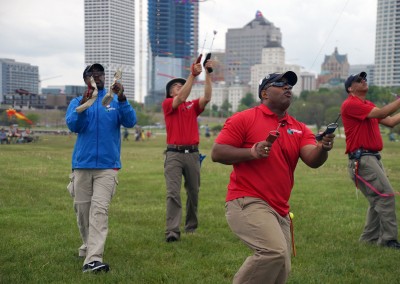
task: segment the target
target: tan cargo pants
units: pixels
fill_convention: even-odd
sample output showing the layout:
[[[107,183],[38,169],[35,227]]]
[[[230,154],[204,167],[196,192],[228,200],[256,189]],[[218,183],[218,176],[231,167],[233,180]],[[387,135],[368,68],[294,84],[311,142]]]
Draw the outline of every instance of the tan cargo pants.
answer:
[[[71,181],[68,187],[69,192],[74,199],[74,209],[76,214],[78,227],[83,243],[79,250],[79,256],[85,256],[84,265],[93,261],[98,261],[102,262],[103,258],[104,248],[108,232],[108,211],[111,200],[115,193],[118,182],[117,176],[118,172],[112,169],[99,170],[83,169],[75,169],[71,175]]]

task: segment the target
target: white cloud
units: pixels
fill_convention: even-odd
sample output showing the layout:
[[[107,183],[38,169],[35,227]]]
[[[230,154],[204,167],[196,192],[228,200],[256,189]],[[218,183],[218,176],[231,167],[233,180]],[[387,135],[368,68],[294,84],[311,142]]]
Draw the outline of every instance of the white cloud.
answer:
[[[261,11],[266,18],[281,29],[287,61],[318,73],[324,56],[331,54],[337,46],[340,54],[348,54],[349,64],[369,64],[374,62],[376,10],[377,0],[262,0],[211,0],[200,2],[200,21],[199,48],[201,48],[207,33],[206,51],[210,47],[214,30],[218,30],[213,45],[213,50],[225,48],[225,34],[228,28],[241,28],[254,18],[257,10]],[[9,58],[39,66],[40,78],[62,76],[42,82],[42,86],[53,85],[82,84],[81,75],[84,65],[84,0],[57,1],[53,0],[13,0],[0,2],[0,58]]]

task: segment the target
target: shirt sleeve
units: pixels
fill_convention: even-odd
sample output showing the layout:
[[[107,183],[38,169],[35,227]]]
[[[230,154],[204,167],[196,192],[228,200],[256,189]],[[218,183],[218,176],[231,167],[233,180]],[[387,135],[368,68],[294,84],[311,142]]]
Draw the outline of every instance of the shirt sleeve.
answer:
[[[223,144],[230,145],[236,147],[240,147],[244,144],[246,130],[245,123],[240,114],[241,113],[238,113],[234,115],[227,119],[220,133],[216,139],[215,142],[219,144]]]
[[[317,143],[314,133],[304,124],[303,125],[303,134],[302,139],[300,144],[300,148],[301,147],[308,145],[316,145]]]
[[[345,108],[344,111],[348,117],[350,117],[354,119],[361,120],[359,121],[366,119],[369,114],[375,106],[374,104],[368,101],[365,101],[365,103],[363,103],[355,101],[350,101]]]

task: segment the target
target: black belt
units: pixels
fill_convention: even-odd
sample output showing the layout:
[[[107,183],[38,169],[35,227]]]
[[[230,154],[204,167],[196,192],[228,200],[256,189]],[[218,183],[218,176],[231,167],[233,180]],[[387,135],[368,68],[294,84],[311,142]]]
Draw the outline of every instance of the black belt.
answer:
[[[167,147],[167,151],[183,153],[189,153],[198,152],[198,145],[178,145],[168,144]]]
[[[356,159],[359,160],[361,156],[375,156],[379,161],[381,158],[381,157],[380,153],[376,151],[371,151],[362,149],[358,149],[354,152],[352,152],[348,154],[349,159],[354,160],[352,159]]]

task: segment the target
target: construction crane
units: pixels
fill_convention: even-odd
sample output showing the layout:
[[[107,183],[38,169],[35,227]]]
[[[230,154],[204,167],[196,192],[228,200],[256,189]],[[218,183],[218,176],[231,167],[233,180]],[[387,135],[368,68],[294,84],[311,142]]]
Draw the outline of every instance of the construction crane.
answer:
[[[38,82],[39,86],[39,90],[41,93],[41,82],[44,81],[53,79],[57,78],[62,77],[62,75],[58,75],[56,76],[48,77],[43,79],[39,79]]]
[[[42,79],[40,79],[38,80],[39,84],[43,81],[44,81],[56,78],[62,77],[62,75],[56,75],[58,76],[49,77]]]

